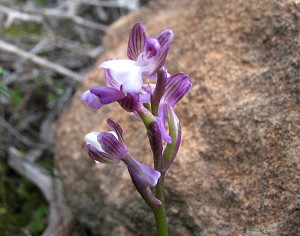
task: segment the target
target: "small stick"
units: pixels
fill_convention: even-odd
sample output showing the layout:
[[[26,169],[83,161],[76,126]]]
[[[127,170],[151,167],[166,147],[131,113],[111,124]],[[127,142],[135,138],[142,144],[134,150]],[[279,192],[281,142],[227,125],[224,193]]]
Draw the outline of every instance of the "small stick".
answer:
[[[33,54],[15,46],[15,45],[8,43],[4,41],[0,40],[0,50],[7,51],[5,52],[13,53],[40,66],[54,71],[65,76],[73,79],[77,81],[79,81],[80,80],[82,76],[73,71],[70,70],[62,66],[52,62],[48,60]]]

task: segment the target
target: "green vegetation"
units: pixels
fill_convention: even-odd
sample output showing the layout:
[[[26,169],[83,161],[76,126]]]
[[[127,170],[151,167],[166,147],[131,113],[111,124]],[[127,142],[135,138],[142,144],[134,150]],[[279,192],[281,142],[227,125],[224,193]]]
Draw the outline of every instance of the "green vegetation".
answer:
[[[0,109],[1,119],[9,125],[0,125],[0,154],[0,236],[41,235],[46,226],[48,206],[38,189],[28,180],[18,175],[7,164],[8,147],[13,146],[24,153],[32,150],[35,143],[45,145],[46,149],[36,163],[46,169],[51,175],[53,171],[53,154],[52,145],[53,139],[50,134],[46,142],[41,137],[59,115],[63,106],[71,96],[77,84],[70,78],[66,78],[63,74],[59,74],[55,71],[24,59],[18,52],[12,52],[0,51]],[[36,55],[80,74],[85,74],[94,63],[96,58],[89,56],[89,51],[100,46],[105,32],[78,24],[71,19],[60,17],[42,16],[44,23],[15,18],[7,28],[4,22],[9,22],[5,11],[2,15],[4,24],[0,28],[1,39],[15,47]],[[68,14],[68,9],[58,7],[64,5],[64,1],[40,0],[30,1],[31,6],[24,7],[28,0],[12,0],[0,3],[9,9],[32,15],[41,15],[42,9],[55,9],[62,14]],[[111,8],[103,8],[105,14],[87,1],[78,8],[77,15],[96,24],[108,25],[122,15],[127,13],[127,9]],[[81,50],[77,51],[78,46],[87,51],[86,56]],[[46,44],[40,43],[47,39]],[[23,138],[30,141],[25,143]],[[79,235],[91,235],[83,233]]]
[[[24,22],[21,23],[23,24],[18,23],[14,23],[8,27],[7,28],[3,27],[0,28],[0,32],[7,35],[15,37],[21,37],[21,36],[25,38],[24,36],[31,35],[35,35],[37,36],[42,35],[43,31],[44,31],[42,23]]]
[[[0,161],[0,235],[5,236],[17,236],[22,235],[22,232],[28,231],[31,235],[36,236],[40,235],[46,227],[46,219],[48,211],[48,207],[46,202],[37,188],[30,182],[26,179],[16,174],[4,163]]]

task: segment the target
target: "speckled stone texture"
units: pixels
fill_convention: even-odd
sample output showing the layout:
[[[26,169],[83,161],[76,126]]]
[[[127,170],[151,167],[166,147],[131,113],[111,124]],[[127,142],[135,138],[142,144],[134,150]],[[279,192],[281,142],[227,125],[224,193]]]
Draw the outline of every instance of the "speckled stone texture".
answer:
[[[149,35],[154,36],[165,28],[173,29],[175,37],[166,63],[169,73],[189,72],[194,89],[176,106],[176,111],[182,122],[183,130],[183,141],[178,155],[166,178],[166,206],[170,235],[220,235],[224,236],[247,235],[282,235],[295,236],[300,234],[300,48],[300,2],[295,0],[277,1],[258,0],[246,1],[165,0],[163,1],[151,1],[149,5],[132,14],[121,19],[109,28],[105,41],[105,52],[99,59],[99,63],[109,57],[116,58],[126,58],[127,41],[130,29],[138,21],[144,23]],[[155,235],[155,225],[152,213],[135,190],[125,167],[121,166],[95,165],[88,156],[83,141],[83,136],[90,131],[107,131],[106,119],[111,118],[120,123],[124,129],[126,142],[132,156],[146,164],[151,164],[151,156],[144,127],[136,117],[121,110],[117,103],[111,104],[96,112],[87,107],[80,99],[82,92],[92,86],[103,84],[103,71],[96,67],[82,81],[70,104],[61,116],[57,133],[55,162],[61,173],[68,201],[79,221],[89,229],[92,235],[113,235],[124,236]]]

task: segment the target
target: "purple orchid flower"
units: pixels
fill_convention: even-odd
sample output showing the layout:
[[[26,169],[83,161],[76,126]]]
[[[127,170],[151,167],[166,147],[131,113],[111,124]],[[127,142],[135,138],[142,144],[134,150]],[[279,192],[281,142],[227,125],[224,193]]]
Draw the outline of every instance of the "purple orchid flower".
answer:
[[[157,182],[161,175],[159,171],[153,169],[139,162],[128,155],[128,150],[124,142],[123,135],[123,131],[119,124],[108,118],[107,122],[113,131],[109,132],[98,132],[94,131],[87,134],[84,138],[88,151],[89,156],[97,163],[116,164],[120,163],[121,161],[125,163],[127,167],[133,182],[137,189],[146,201],[153,206],[161,205],[161,202],[155,198],[150,188],[156,186]]]
[[[191,88],[192,85],[189,79],[189,75],[187,74],[179,73],[168,77],[166,83],[165,90],[161,98],[158,110],[158,122],[161,131],[162,137],[167,143],[167,145],[163,153],[162,160],[162,173],[165,173],[174,160],[176,155],[178,151],[181,140],[181,128],[179,120],[174,110],[175,106]],[[169,135],[166,131],[165,125],[165,121],[167,121],[169,129]]]
[[[187,74],[182,73],[178,73],[167,78],[166,87],[165,85],[165,90],[160,101],[159,107],[158,110],[158,120],[161,128],[162,134],[163,139],[168,143],[170,143],[170,137],[167,133],[165,127],[165,122],[167,114],[167,111],[171,112],[173,111],[175,106],[183,97],[190,89],[192,85],[189,79],[189,75]],[[175,116],[177,115],[174,112]]]
[[[102,63],[99,67],[107,69],[115,81],[122,86],[122,91],[126,93],[138,93],[141,91],[143,84],[143,77],[147,77],[151,79],[157,79],[156,73],[164,64],[173,36],[173,32],[169,29],[164,30],[154,38],[148,38],[145,28],[141,23],[136,23],[130,33],[128,44],[127,54],[129,59],[113,60],[109,60]]]
[[[145,103],[149,102],[150,98],[149,94],[143,90],[143,77],[147,77],[153,79],[157,79],[157,71],[163,66],[169,49],[170,43],[173,38],[173,32],[167,28],[154,38],[148,38],[145,28],[141,23],[137,23],[132,29],[129,38],[127,54],[130,59],[114,60],[110,59],[106,61],[99,66],[105,69],[105,77],[106,87],[94,87],[88,90],[83,93],[81,99],[85,102],[92,108],[98,110],[104,105],[117,101],[126,111],[135,111]]]
[[[148,135],[150,143],[154,156],[155,169],[159,169],[163,175],[166,172],[174,160],[179,148],[181,140],[181,128],[179,120],[174,110],[175,105],[177,104],[190,89],[192,85],[189,79],[189,75],[181,73],[171,76],[164,67],[160,70],[160,74],[156,85],[144,85],[143,89],[149,93],[151,98],[152,112],[157,113],[156,121],[149,126]],[[162,148],[161,137],[167,144],[161,156]],[[166,131],[166,121],[168,124],[168,128],[169,132]]]
[[[149,94],[150,98],[147,102],[151,101],[153,109],[156,109],[153,107],[157,106],[157,112],[156,110],[157,115],[156,120],[159,126],[163,140],[167,142],[168,144],[172,143],[172,139],[166,130],[165,122],[167,117],[167,112],[174,111],[175,106],[191,88],[192,85],[189,79],[189,74],[179,73],[171,76],[163,66],[160,72],[160,77],[157,84],[151,84],[143,85],[143,91]],[[174,113],[175,117],[177,115]]]

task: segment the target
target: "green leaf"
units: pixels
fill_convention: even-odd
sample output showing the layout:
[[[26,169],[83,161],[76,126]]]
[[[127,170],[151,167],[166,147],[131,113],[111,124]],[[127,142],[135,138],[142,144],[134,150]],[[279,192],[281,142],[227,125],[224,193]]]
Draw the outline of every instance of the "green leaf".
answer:
[[[45,219],[47,215],[48,211],[48,207],[45,205],[40,205],[39,207],[34,210],[32,220],[26,227],[30,232],[31,234],[38,235],[42,233],[45,228],[45,223],[46,225]]]
[[[21,94],[19,90],[15,89],[12,91],[12,93],[11,98],[13,106],[16,108],[20,105],[21,101]]]
[[[29,193],[26,185],[24,182],[21,182],[21,184],[16,190],[20,197],[21,196],[23,198],[27,198],[29,197]]]
[[[0,94],[9,99],[10,97],[10,96],[7,86],[0,81]],[[0,74],[1,72],[1,66],[0,68]],[[1,73],[0,75],[1,77]]]
[[[3,67],[0,66],[0,76],[3,76],[5,71]]]

